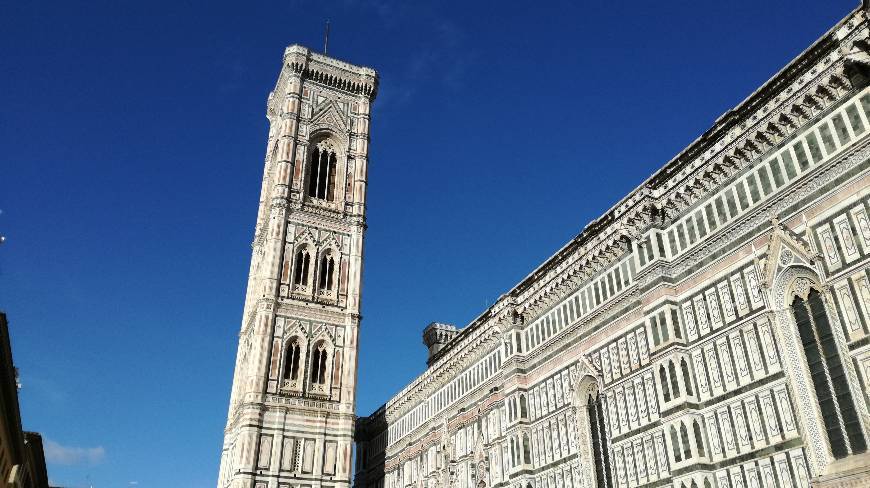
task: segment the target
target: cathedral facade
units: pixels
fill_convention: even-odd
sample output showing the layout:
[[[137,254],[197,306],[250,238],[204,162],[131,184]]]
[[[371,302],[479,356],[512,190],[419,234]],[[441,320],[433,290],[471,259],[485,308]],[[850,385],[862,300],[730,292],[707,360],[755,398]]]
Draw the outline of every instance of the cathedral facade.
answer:
[[[228,417],[218,479],[218,488],[269,488],[288,487],[349,488],[351,483],[357,357],[367,164],[371,104],[376,96],[378,79],[373,69],[355,66],[295,45],[286,48],[278,80],[266,103],[269,127],[264,173]]]
[[[422,334],[429,351],[428,369],[371,415],[358,419],[355,485],[360,488],[623,488],[641,486],[684,488],[807,488],[811,486],[870,486],[870,186],[870,38],[866,5],[856,9],[697,139],[466,326],[432,323]]]

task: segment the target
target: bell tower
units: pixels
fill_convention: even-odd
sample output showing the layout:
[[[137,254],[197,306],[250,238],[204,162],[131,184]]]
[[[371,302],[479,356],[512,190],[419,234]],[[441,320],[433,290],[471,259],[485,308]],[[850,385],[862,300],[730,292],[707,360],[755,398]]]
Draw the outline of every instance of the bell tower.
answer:
[[[285,50],[282,69],[267,102],[269,131],[259,207],[218,482],[218,488],[349,487],[355,410],[355,396],[368,153],[371,105],[377,93],[378,77],[373,69],[355,66],[293,44]]]

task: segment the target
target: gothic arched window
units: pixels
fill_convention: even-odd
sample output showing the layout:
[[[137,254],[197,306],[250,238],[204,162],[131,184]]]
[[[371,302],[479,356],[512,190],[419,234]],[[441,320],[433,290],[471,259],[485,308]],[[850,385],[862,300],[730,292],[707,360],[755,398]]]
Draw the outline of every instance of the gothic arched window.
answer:
[[[312,151],[309,166],[308,196],[314,198],[329,201],[334,201],[336,169],[337,159],[335,151],[330,149],[326,146],[317,145]]]
[[[295,257],[294,264],[294,269],[293,284],[298,285],[307,285],[308,281],[310,262],[310,255],[307,248],[303,248],[298,251]]]
[[[606,431],[605,426],[602,395],[598,394],[590,393],[587,399],[587,412],[589,420],[589,430],[591,435],[595,469],[596,473],[597,486],[603,488],[609,488],[613,486],[612,482],[609,455],[609,438]]]
[[[671,387],[672,393],[675,398],[679,397],[680,393],[677,375],[675,365],[673,361],[669,361],[668,368],[668,372],[670,377]]]
[[[796,297],[791,305],[811,375],[814,388],[820,407],[825,428],[834,457],[838,459],[852,454],[865,452],[867,447],[857,415],[857,411],[848,384],[844,368],[821,295],[817,290],[811,289],[806,300]]]
[[[681,367],[684,383],[685,390],[687,395],[692,395],[693,393],[691,375],[690,375],[687,363],[685,359],[681,359]]]
[[[331,250],[327,250],[321,257],[319,268],[319,282],[318,287],[322,290],[332,290],[334,281],[335,261]]]
[[[520,413],[520,417],[523,418],[527,418],[528,416],[528,409],[526,396],[521,394],[519,397]]]
[[[679,322],[679,315],[676,310],[672,310],[672,315],[673,329],[674,337],[677,339],[682,339],[681,329]]]
[[[680,462],[682,459],[677,431],[672,425],[670,431],[670,436],[673,454],[675,462]]]
[[[530,443],[528,434],[523,433],[522,438],[523,460],[524,464],[530,464],[531,462]]]
[[[665,369],[662,364],[659,369],[659,375],[662,391],[663,398],[665,402],[669,402],[671,399],[670,392],[668,386],[668,380],[667,375]]]
[[[294,338],[286,350],[284,366],[283,379],[288,380],[296,380],[298,376],[300,357],[301,351],[298,339]]]
[[[684,423],[681,423],[680,428],[680,439],[682,444],[683,454],[683,458],[688,460],[692,457],[690,445],[689,440],[688,432]]]
[[[319,342],[315,347],[312,354],[311,367],[311,381],[313,384],[324,385],[326,381],[327,371],[327,358],[328,354],[325,346],[323,342]]]
[[[697,448],[698,452],[698,455],[702,457],[705,456],[705,451],[704,446],[701,429],[699,423],[696,421],[694,421],[693,426],[693,431],[695,438]]]

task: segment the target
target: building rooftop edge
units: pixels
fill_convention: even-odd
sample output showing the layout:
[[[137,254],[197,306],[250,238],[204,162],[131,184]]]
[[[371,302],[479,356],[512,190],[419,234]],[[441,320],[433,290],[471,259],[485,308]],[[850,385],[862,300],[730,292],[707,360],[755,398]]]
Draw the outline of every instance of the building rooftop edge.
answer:
[[[350,71],[358,72],[371,75],[378,78],[377,70],[371,67],[353,64],[326,54],[318,52],[298,43],[293,43],[286,47],[284,53],[285,57],[289,54],[297,54],[309,56],[312,60]]]
[[[504,298],[518,296],[572,252],[599,234],[611,224],[618,209],[634,198],[646,191],[662,187],[701,154],[710,149],[732,128],[750,119],[759,106],[777,94],[784,85],[798,78],[806,67],[805,63],[821,58],[836,43],[835,36],[837,31],[854,18],[857,13],[870,9],[870,0],[862,0],[860,4],[785,65],[739,103],[719,116],[709,128],[612,206],[599,217],[591,221],[576,235],[499,298],[495,303],[484,310],[457,333],[433,359],[433,367],[419,375],[393,395],[380,407],[369,415],[359,418],[373,418],[386,413],[392,403],[429,373],[436,369],[435,361],[443,357],[459,344],[466,336],[492,316]]]

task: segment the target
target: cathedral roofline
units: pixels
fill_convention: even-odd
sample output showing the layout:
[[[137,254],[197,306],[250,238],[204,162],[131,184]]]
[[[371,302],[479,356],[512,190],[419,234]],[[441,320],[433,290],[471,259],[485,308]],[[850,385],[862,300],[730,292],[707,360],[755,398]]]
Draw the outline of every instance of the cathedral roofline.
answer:
[[[760,125],[774,114],[792,118],[788,110],[799,110],[806,97],[820,97],[818,89],[844,80],[843,68],[848,62],[847,51],[852,48],[851,39],[867,35],[866,13],[870,0],[865,0],[741,102],[721,116],[695,140],[600,216],[587,224],[583,230],[463,328],[430,359],[431,367],[395,394],[374,415],[400,415],[417,401],[419,390],[456,366],[454,356],[468,357],[467,349],[480,340],[488,325],[500,327],[507,311],[520,312],[520,321],[536,317],[568,289],[585,280],[624,253],[642,233],[689,207],[697,195],[707,193],[710,189],[697,184],[708,173],[732,174],[750,165],[756,158],[747,145],[766,130]],[[797,121],[786,122],[782,130],[790,134],[804,125],[799,116]]]
[[[688,165],[695,158],[714,145],[732,128],[749,119],[754,111],[779,92],[781,88],[801,75],[808,65],[818,60],[837,46],[835,35],[836,31],[859,11],[869,8],[870,0],[862,0],[862,5],[856,8],[807,48],[799,54],[758,88],[733,108],[728,110],[716,119],[713,125],[705,131],[685,148],[606,211],[600,217],[589,222],[584,229],[522,280],[507,293],[521,292],[538,279],[541,271],[547,269],[566,254],[583,244],[589,236],[601,230],[602,224],[618,210],[620,206],[645,189],[657,189],[667,184],[674,174]]]
[[[568,255],[574,252],[611,223],[620,207],[637,195],[647,190],[655,190],[664,187],[675,173],[687,166],[691,160],[713,146],[732,128],[749,119],[754,111],[779,92],[782,87],[800,76],[808,65],[818,60],[837,46],[835,33],[859,11],[870,9],[870,0],[862,0],[862,4],[856,8],[775,74],[740,103],[717,118],[714,124],[675,156],[607,210],[599,217],[589,222],[575,237],[570,240],[502,296],[517,296],[540,279],[543,273],[549,270]],[[460,340],[463,331],[489,317],[489,311],[497,307],[495,303],[459,331],[460,335],[454,338],[453,344]],[[449,344],[440,352],[444,355],[450,348]]]

